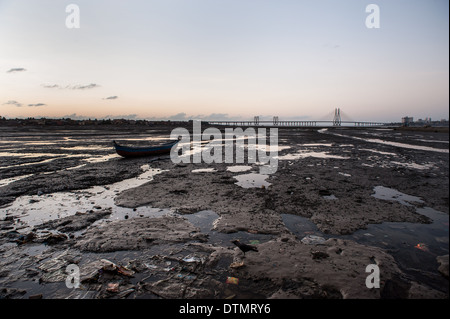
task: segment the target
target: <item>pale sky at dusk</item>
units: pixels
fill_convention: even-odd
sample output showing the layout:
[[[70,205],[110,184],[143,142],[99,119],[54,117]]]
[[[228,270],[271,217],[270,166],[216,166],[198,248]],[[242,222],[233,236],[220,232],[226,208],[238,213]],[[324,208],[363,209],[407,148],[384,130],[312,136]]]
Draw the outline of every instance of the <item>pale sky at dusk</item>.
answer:
[[[65,116],[153,118],[234,118],[251,119],[256,115],[271,117],[275,115],[282,119],[323,119],[338,106],[354,120],[395,121],[406,115],[418,118],[430,117],[437,120],[449,117],[449,0],[307,0],[160,0],[132,1],[94,0],[0,0],[0,116],[15,117],[60,117]],[[66,28],[66,6],[72,3],[80,7],[80,29]],[[366,28],[366,6],[372,3],[380,7],[380,28]]]

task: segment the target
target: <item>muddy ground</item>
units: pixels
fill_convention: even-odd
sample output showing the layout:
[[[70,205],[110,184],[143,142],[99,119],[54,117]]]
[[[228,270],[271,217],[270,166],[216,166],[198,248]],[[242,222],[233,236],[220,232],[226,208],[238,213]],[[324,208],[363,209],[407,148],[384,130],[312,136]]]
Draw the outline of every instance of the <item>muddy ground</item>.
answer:
[[[11,129],[3,131],[0,153],[0,179],[29,176],[0,187],[0,267],[0,296],[6,298],[336,298],[448,298],[448,251],[427,251],[433,261],[434,275],[419,271],[422,276],[412,276],[395,259],[392,252],[406,247],[391,249],[359,243],[347,236],[375,224],[392,223],[433,224],[433,219],[418,212],[418,208],[428,207],[448,215],[448,133],[365,129],[279,129],[279,145],[290,147],[280,149],[277,172],[266,177],[264,186],[244,188],[236,184],[236,176],[260,172],[258,163],[234,164],[248,166],[244,172],[229,172],[230,164],[174,164],[167,156],[126,160],[111,155],[110,141],[131,136],[128,131],[82,130],[69,138],[71,147],[97,145],[105,149],[89,148],[90,155],[106,156],[106,161],[88,162],[83,160],[86,152],[71,148],[70,155],[79,153],[79,157],[68,156],[56,158],[50,154],[64,153],[57,145],[49,145],[44,152],[41,144],[24,144],[17,150],[17,140],[44,142],[57,140],[68,141],[66,132],[18,132]],[[116,182],[137,177],[145,164],[162,171],[146,183],[122,191],[114,196],[114,206],[102,207],[93,201],[90,209],[29,227],[12,208],[17,197],[29,196],[30,203],[57,192],[75,192],[97,185],[107,186]],[[413,203],[381,199],[374,196],[374,189],[380,185],[422,199]],[[312,224],[314,229],[295,235],[283,217],[293,215]],[[366,285],[366,266],[376,264],[380,270],[380,287],[369,289]],[[77,265],[80,271],[81,287],[70,290],[66,284],[68,265]],[[170,129],[146,129],[132,131],[133,136],[169,136]],[[255,245],[259,251],[245,254],[231,243],[234,238]],[[368,138],[419,146],[425,149],[415,149],[375,143]],[[31,158],[6,156],[6,152],[45,153],[41,156]],[[129,208],[129,214],[119,219],[111,218],[120,207]],[[145,213],[152,208],[158,208],[167,212],[156,217]],[[203,168],[213,168],[214,172],[194,172]],[[439,237],[448,244],[448,221],[446,235]]]

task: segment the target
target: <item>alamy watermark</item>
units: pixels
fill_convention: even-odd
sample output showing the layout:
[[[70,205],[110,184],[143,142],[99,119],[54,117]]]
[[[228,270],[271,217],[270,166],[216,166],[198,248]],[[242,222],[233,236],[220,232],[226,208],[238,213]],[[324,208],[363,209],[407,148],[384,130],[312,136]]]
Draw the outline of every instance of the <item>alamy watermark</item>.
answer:
[[[268,140],[267,136],[267,132],[266,128],[257,128],[249,127],[244,130],[241,128],[225,128],[224,135],[218,128],[212,127],[207,128],[202,133],[200,121],[193,121],[192,141],[190,132],[185,128],[176,128],[171,133],[170,139],[179,139],[179,143],[172,148],[170,156],[173,163],[205,163],[209,164],[214,163],[245,163],[245,153],[247,153],[247,163],[252,164],[260,164],[260,174],[273,174],[277,171],[278,165],[278,128],[270,128],[270,136]],[[203,143],[208,140],[210,143]]]
[[[79,29],[80,27],[80,9],[78,5],[74,4],[69,4],[71,5],[66,6],[66,13],[70,14],[66,17],[65,23],[66,27],[70,29]]]
[[[378,5],[374,4],[370,4],[366,6],[366,13],[370,13],[366,18],[365,23],[366,27],[370,29],[374,29],[372,28],[379,29],[380,27],[380,9]]]
[[[377,264],[369,264],[366,268],[366,273],[370,273],[366,278],[365,285],[366,283],[366,287],[370,289],[375,288],[380,288],[380,270]]]
[[[80,287],[80,270],[78,266],[74,264],[71,264],[66,267],[66,273],[68,273],[68,275],[65,280],[66,286],[69,289],[75,289]]]

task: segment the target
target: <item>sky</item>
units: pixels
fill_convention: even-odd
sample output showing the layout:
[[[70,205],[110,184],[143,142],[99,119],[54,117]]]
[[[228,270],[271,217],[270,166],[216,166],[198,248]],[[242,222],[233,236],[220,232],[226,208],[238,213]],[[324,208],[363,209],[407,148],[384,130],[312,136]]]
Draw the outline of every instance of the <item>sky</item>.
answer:
[[[449,0],[147,0],[116,1],[112,0],[0,0],[0,115],[10,118],[21,117],[122,118],[147,119],[251,119],[258,115],[262,120],[277,116],[282,120],[332,120],[334,109],[340,107],[347,120],[393,122],[407,116],[440,120],[449,118]],[[79,28],[69,28],[74,12],[65,10],[70,3],[79,7]],[[379,20],[371,20],[377,12],[365,10],[370,3],[379,7]],[[366,22],[379,21],[378,28],[369,28]]]

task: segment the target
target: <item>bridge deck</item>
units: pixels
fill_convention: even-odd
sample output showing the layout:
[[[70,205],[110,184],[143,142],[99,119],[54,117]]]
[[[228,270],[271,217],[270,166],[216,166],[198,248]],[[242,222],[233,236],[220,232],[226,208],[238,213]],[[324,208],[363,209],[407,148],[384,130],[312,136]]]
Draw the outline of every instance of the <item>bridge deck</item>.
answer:
[[[386,123],[375,122],[359,121],[341,121],[338,126],[334,121],[207,121],[211,125],[241,126],[277,127],[309,127],[332,126],[336,127],[341,126],[355,126],[359,127],[376,126],[382,126],[389,125]]]

